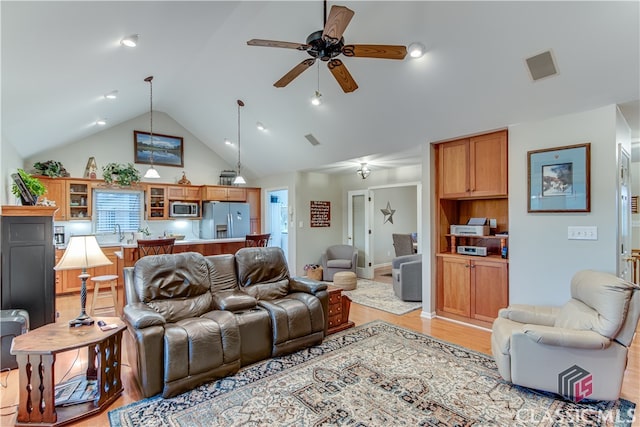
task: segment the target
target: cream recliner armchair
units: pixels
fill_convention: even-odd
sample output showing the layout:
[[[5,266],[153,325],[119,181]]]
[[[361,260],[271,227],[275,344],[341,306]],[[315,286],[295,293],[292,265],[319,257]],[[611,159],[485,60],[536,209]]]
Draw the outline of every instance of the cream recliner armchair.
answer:
[[[575,274],[571,281],[571,299],[563,307],[554,307],[523,305],[513,305],[501,310],[492,327],[492,352],[497,364],[499,372],[504,379],[518,385],[556,393],[575,401],[583,399],[604,400],[615,400],[619,397],[627,361],[628,348],[632,342],[640,314],[640,287],[610,274],[585,269]]]

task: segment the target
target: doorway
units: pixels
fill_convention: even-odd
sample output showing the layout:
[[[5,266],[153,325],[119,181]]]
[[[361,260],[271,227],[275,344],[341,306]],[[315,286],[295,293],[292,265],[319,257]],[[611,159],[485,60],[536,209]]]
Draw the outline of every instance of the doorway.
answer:
[[[354,246],[358,251],[356,273],[358,277],[369,279],[373,279],[374,275],[374,271],[370,257],[371,236],[370,229],[371,206],[373,205],[373,195],[367,190],[348,191],[348,244]]]
[[[618,203],[618,276],[626,280],[632,280],[631,267],[630,263],[633,259],[631,256],[631,204],[630,189],[631,181],[630,156],[621,145],[619,145],[618,162],[619,160],[618,189],[618,194],[619,198]]]
[[[266,210],[265,232],[271,234],[268,246],[280,247],[283,251],[287,260],[289,261],[288,246],[289,248],[289,214],[288,189],[276,189],[267,191],[266,198]]]

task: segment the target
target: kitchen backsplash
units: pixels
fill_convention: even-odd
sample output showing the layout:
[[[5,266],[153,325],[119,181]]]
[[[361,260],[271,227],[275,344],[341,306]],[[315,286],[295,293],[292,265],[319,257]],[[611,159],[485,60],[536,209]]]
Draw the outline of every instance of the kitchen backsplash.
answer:
[[[199,230],[200,220],[168,220],[166,221],[142,221],[141,226],[142,229],[148,229],[150,234],[148,238],[157,238],[167,234],[184,235],[186,240],[191,240],[199,238]],[[64,245],[58,244],[59,247],[64,247],[69,240],[70,236],[79,235],[93,234],[93,224],[89,221],[55,221],[54,226],[60,226],[64,227]],[[102,233],[96,237],[100,243],[105,243],[118,242],[118,237],[115,233]],[[133,240],[132,232],[128,231],[124,233],[123,243]]]

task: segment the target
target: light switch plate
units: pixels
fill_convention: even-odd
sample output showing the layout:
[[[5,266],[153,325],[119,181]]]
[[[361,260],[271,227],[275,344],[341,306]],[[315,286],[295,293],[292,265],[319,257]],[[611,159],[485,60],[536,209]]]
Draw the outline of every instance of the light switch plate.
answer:
[[[597,226],[568,226],[568,240],[598,240],[597,233]]]

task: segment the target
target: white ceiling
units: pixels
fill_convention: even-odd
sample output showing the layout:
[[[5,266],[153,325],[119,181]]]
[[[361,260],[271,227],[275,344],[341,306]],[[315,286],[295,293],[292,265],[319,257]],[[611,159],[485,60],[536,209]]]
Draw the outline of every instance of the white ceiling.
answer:
[[[508,2],[354,1],[334,3],[349,7],[356,13],[344,34],[346,44],[409,44],[417,40],[427,46],[429,52],[421,59],[402,61],[340,57],[360,87],[356,92],[344,94],[322,62],[318,79],[325,103],[318,109],[308,102],[317,85],[318,71],[314,65],[285,88],[274,88],[273,83],[308,55],[297,50],[246,46],[247,39],[258,38],[304,43],[309,34],[323,27],[323,3],[318,1],[79,2],[1,1],[2,34],[2,140],[11,142],[24,158],[55,146],[71,143],[104,129],[93,125],[98,118],[106,117],[111,127],[149,111],[149,88],[144,78],[153,74],[154,110],[164,111],[231,164],[235,164],[237,151],[223,144],[225,138],[237,140],[237,99],[242,99],[242,167],[256,177],[299,170],[355,170],[359,161],[369,162],[373,168],[418,163],[419,144],[613,104],[622,104],[635,138],[639,138],[640,70],[640,2],[567,2]],[[551,48],[560,74],[532,83],[523,59]],[[139,46],[132,50],[119,45],[120,38],[133,33],[140,33]],[[103,94],[118,89],[119,99],[106,102]],[[322,143],[314,148],[303,136],[311,133]],[[269,127],[265,134],[254,127],[257,120]]]

